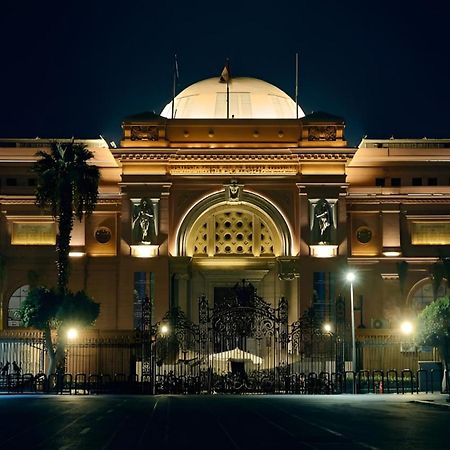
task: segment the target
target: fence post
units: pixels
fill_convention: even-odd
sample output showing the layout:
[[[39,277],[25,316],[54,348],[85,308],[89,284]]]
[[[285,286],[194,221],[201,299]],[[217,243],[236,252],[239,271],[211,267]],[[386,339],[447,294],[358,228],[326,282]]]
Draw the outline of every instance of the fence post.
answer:
[[[410,376],[410,386],[412,395],[414,393],[413,380],[413,375],[411,369],[402,369],[401,374],[402,393],[403,394],[405,393],[404,384],[405,374],[409,374]]]

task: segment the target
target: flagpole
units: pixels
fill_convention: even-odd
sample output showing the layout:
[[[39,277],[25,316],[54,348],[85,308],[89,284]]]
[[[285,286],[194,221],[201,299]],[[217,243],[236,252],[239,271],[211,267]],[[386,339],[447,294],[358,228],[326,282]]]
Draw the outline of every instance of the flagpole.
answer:
[[[230,101],[229,94],[229,85],[230,75],[229,64],[229,60],[227,57],[227,61],[226,65],[228,72],[227,81],[226,79],[227,85],[227,119],[229,119],[229,99]]]
[[[229,87],[231,79],[231,75],[229,65],[229,60],[227,57],[226,63],[223,69],[219,79],[219,83],[226,83],[226,118],[229,119],[230,117],[230,92]]]
[[[227,78],[226,88],[227,86],[227,99],[226,97],[227,105],[227,119],[229,119],[229,81]]]
[[[295,66],[295,71],[296,69],[295,76],[295,95],[296,113],[296,119],[298,119],[298,83],[299,71],[299,67],[298,52],[296,53]]]

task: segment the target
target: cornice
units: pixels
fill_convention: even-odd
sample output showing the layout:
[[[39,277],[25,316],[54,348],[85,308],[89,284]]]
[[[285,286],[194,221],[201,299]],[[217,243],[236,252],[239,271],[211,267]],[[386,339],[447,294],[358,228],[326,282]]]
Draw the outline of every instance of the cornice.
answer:
[[[347,161],[351,155],[344,153],[325,152],[317,153],[299,153],[291,154],[281,153],[251,154],[247,153],[237,154],[216,153],[210,154],[205,153],[177,154],[153,153],[143,152],[120,153],[120,159],[122,162],[127,161],[148,161],[173,163],[190,161],[194,162],[223,161],[241,162],[254,161],[287,161],[292,162],[314,160],[312,161],[323,160],[328,160]]]

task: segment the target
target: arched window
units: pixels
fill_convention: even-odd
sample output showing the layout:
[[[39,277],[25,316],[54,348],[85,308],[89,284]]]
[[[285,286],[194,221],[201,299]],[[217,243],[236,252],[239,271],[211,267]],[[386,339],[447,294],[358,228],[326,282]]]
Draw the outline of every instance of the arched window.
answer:
[[[8,312],[7,327],[19,327],[23,326],[22,322],[17,318],[17,312],[20,306],[27,296],[29,291],[29,285],[23,285],[14,291],[9,300],[8,307]]]
[[[417,283],[412,289],[408,299],[410,305],[413,310],[419,312],[425,308],[429,304],[434,300],[433,293],[433,288],[431,278],[427,278]],[[437,298],[445,296],[449,294],[450,290],[447,284],[447,280],[443,280],[438,290],[437,294]]]
[[[221,257],[228,255],[253,257],[266,256],[270,257],[287,256],[292,255],[292,232],[286,219],[277,205],[256,193],[240,190],[239,198],[232,197],[231,185],[229,190],[220,191],[206,197],[192,205],[180,224],[177,232],[176,245],[176,251],[180,256]]]
[[[186,253],[190,256],[216,256],[233,255],[256,256],[277,256],[282,254],[281,238],[273,221],[262,212],[248,205],[241,204],[238,206],[220,205],[210,210],[199,218],[191,229],[187,241]]]

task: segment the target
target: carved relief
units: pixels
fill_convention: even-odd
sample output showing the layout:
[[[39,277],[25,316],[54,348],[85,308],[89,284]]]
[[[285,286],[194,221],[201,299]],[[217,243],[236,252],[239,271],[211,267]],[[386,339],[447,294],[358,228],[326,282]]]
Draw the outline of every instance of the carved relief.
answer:
[[[336,126],[317,126],[315,127],[310,127],[308,130],[308,141],[336,141]]]
[[[131,129],[131,140],[141,140],[158,141],[159,138],[158,133],[158,127],[154,126],[132,126]]]
[[[229,185],[225,185],[225,197],[227,201],[232,202],[236,202],[240,201],[242,194],[243,189],[243,185],[239,185],[236,180],[231,180],[230,184]]]
[[[278,258],[278,278],[285,281],[289,281],[294,279],[300,277],[300,271],[299,260],[296,258]]]

